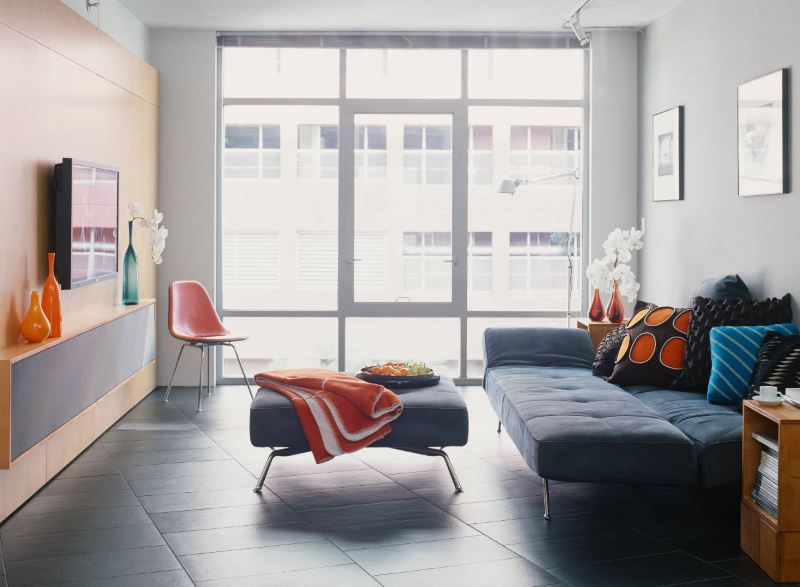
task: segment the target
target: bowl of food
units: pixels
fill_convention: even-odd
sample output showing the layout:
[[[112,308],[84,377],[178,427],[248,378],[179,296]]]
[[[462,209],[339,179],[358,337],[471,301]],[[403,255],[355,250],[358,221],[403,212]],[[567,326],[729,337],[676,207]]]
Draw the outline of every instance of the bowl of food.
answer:
[[[420,362],[388,362],[382,364],[364,367],[355,376],[371,383],[381,384],[391,389],[428,387],[439,383],[440,377],[428,366]]]

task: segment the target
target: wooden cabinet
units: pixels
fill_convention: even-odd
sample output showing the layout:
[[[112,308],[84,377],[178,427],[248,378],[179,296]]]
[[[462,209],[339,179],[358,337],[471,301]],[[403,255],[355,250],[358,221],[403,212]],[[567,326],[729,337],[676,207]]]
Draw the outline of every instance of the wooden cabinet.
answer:
[[[618,328],[622,324],[618,324],[604,321],[600,322],[591,321],[587,318],[585,319],[578,319],[576,323],[577,327],[587,331],[590,337],[594,349],[595,350],[606,334]]]
[[[743,473],[741,515],[741,548],[774,580],[780,582],[800,582],[800,410],[787,405],[773,406],[764,406],[747,399],[743,405],[742,469]],[[754,438],[754,434],[773,439],[778,449],[778,513],[777,518],[760,508],[753,500],[751,493],[761,459],[763,444]]]

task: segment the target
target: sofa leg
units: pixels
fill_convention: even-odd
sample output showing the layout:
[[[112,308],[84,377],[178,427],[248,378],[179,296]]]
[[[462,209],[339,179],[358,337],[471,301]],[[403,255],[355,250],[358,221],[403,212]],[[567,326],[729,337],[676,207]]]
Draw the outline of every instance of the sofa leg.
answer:
[[[502,427],[502,422],[499,420],[498,419],[497,433],[501,433]]]
[[[271,451],[261,473],[258,481],[253,491],[255,493],[260,493],[262,489],[269,470],[271,466],[273,459],[278,456],[289,456],[303,452],[307,450],[294,450],[290,448],[287,448],[276,450],[271,446]]]
[[[543,477],[544,495],[544,518],[547,520],[551,520],[550,511],[549,480]]]

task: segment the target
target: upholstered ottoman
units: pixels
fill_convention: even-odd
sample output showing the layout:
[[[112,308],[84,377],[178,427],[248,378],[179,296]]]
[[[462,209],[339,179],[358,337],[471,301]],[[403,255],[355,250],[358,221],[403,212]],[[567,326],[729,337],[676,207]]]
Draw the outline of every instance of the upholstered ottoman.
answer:
[[[453,481],[456,491],[462,490],[454,469],[443,447],[466,445],[468,437],[468,415],[465,401],[451,379],[442,377],[438,385],[419,389],[392,389],[403,400],[403,411],[399,418],[392,423],[392,433],[370,446],[391,448],[428,456],[439,456],[443,458]],[[310,451],[309,447],[294,407],[288,398],[276,392],[261,387],[250,406],[250,435],[252,446],[272,448],[254,491],[259,492],[263,485],[273,459],[279,456],[289,456]]]

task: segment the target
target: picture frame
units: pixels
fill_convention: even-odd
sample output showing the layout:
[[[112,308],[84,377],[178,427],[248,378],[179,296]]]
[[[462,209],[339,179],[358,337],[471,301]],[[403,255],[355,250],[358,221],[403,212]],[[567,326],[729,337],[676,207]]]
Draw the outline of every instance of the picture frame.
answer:
[[[683,200],[683,106],[678,106],[655,114],[652,118],[652,162],[653,184],[653,202]]]
[[[784,194],[790,192],[789,119],[789,68],[783,68],[738,85],[737,102],[737,147],[738,195],[743,196],[773,195]]]

